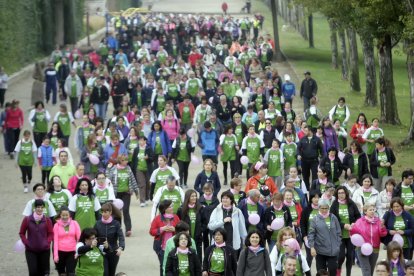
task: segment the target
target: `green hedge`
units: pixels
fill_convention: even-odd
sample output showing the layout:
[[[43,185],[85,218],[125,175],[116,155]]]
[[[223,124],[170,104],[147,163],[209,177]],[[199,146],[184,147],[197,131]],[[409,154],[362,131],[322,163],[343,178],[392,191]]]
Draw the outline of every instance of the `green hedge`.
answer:
[[[55,12],[54,0],[9,0],[0,2],[0,65],[5,67],[6,72],[10,74],[18,70],[24,66],[32,62],[39,57],[50,54],[54,47],[54,36],[56,31]],[[81,36],[84,0],[64,0],[65,28],[65,43],[73,43]]]

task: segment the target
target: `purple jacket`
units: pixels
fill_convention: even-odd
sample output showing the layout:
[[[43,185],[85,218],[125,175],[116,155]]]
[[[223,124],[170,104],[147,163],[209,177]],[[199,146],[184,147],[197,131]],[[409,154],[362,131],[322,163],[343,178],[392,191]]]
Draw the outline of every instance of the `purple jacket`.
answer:
[[[19,234],[22,241],[28,251],[35,252],[39,252],[43,251],[50,250],[50,245],[53,239],[53,227],[50,218],[43,216],[43,217],[38,224],[35,220],[33,215],[24,217],[21,225]]]
[[[338,138],[335,131],[332,127],[326,127],[328,128],[323,128],[323,132],[324,146],[323,144],[324,149],[324,153],[326,154],[328,153],[328,149],[333,146],[339,151],[340,148],[339,147]]]

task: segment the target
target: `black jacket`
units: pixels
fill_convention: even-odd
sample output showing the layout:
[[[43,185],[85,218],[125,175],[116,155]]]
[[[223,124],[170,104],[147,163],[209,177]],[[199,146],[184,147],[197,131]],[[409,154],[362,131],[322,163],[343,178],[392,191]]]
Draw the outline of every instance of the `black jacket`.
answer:
[[[358,208],[354,202],[350,199],[348,199],[347,201],[349,220],[349,224],[355,223],[361,216],[361,215]],[[342,230],[343,229],[345,224],[341,221],[339,214],[339,204],[338,200],[334,200],[331,206],[330,211],[332,214],[336,216],[340,224]]]
[[[215,196],[213,196],[212,200],[209,206],[206,201],[206,199],[202,196],[200,196],[199,201],[200,204],[204,206],[202,215],[203,217],[202,221],[206,222],[205,223],[203,230],[203,232],[207,231],[207,225],[210,220],[211,213],[213,212],[213,211],[218,205],[220,203],[217,197]]]
[[[264,94],[259,95],[262,96],[262,104],[263,108],[262,109],[258,109],[256,108],[256,104],[254,104],[254,110],[257,114],[258,111],[267,109],[267,102],[266,98]],[[253,94],[250,100],[250,102],[255,102],[258,96],[257,94]]]
[[[169,253],[166,264],[165,271],[165,275],[168,276],[179,276],[179,266],[177,252],[177,248],[175,248]],[[189,248],[188,259],[189,266],[190,276],[201,276],[201,265],[196,253],[192,248]]]
[[[245,192],[243,191],[239,191],[240,197],[238,202],[235,202],[237,207],[238,203],[247,197]],[[227,191],[227,192],[231,192],[231,189],[230,189],[228,190]]]
[[[172,149],[172,158],[175,159],[176,159],[178,155],[180,150],[180,147],[181,139],[179,135],[176,139],[175,148]],[[187,136],[186,146],[186,150],[187,150],[189,156],[194,152],[195,148],[196,147],[192,147],[191,142],[191,138]]]
[[[147,169],[148,167],[147,173],[148,173],[152,172],[151,164],[152,164],[154,158],[154,154],[152,148],[148,145],[146,145],[145,151],[145,155],[148,155],[147,164]],[[133,173],[134,173],[135,176],[137,171],[138,162],[139,144],[134,150],[132,157],[131,166],[130,166]]]
[[[275,129],[272,127],[270,131],[265,130],[267,129],[262,130],[263,132],[263,141],[265,145],[265,149],[266,148],[268,149],[272,147],[273,138],[274,140],[276,137],[275,133]]]
[[[264,227],[266,232],[266,240],[270,240],[273,233],[273,231],[271,231],[267,230],[267,226],[272,224],[273,220],[277,217],[275,217],[274,207],[270,206],[265,210],[263,218]],[[283,205],[282,210],[284,213],[284,219],[285,223],[284,226],[287,226],[292,227],[292,218],[288,207]]]
[[[320,139],[314,135],[313,135],[311,139],[309,140],[307,136],[303,137],[299,142],[297,148],[297,154],[301,156],[302,160],[309,161],[317,161],[319,156],[323,156],[323,147],[322,143]]]
[[[96,85],[93,89],[90,98],[90,103],[93,104],[103,104],[108,101],[109,97],[109,92],[106,86],[104,85],[103,84],[100,88],[100,96],[99,93],[99,89]]]
[[[284,109],[281,111],[281,115],[284,117],[285,121],[291,121],[295,121],[296,115],[295,111],[292,109],[290,113],[292,117],[292,118],[293,119],[289,120],[287,116],[288,115]]]
[[[310,204],[305,208],[304,208],[301,215],[300,226],[302,237],[306,237],[308,236],[309,226],[310,226],[309,222],[309,218],[312,211],[313,211],[312,204]]]
[[[334,161],[334,169],[332,172],[331,161],[328,156],[324,156],[320,161],[320,162],[319,166],[325,168],[330,174],[328,178],[334,183],[335,183],[340,180],[339,179],[342,174],[343,170],[343,166],[340,160],[336,155],[336,157]]]
[[[311,186],[309,192],[310,197],[311,197],[316,194],[318,194],[320,198],[321,197],[323,193],[321,191],[321,185],[319,181],[319,179],[316,179],[312,181]],[[326,185],[330,184],[329,179]]]
[[[207,181],[211,181],[213,185],[214,189],[213,195],[216,196],[217,196],[221,188],[220,180],[218,175],[217,172],[213,171],[212,172],[210,176],[211,177],[207,177],[204,170],[198,174],[195,181],[194,185],[194,189],[198,192],[199,192],[200,196],[203,195],[202,187]]]
[[[242,122],[241,123],[242,133],[243,137],[247,135],[248,130],[246,124]],[[235,125],[237,124],[233,122],[232,125],[233,131],[233,135],[235,132],[235,130],[238,125]],[[240,144],[239,146],[241,146]]]
[[[374,178],[378,178],[378,172],[377,170],[379,166],[380,168],[380,163],[378,160],[378,151],[376,148],[370,158],[370,168],[371,174],[373,177]],[[388,166],[388,176],[392,176],[392,165],[397,161],[396,160],[396,159],[392,149],[390,148],[385,148],[385,151],[388,161],[391,165],[389,168]]]
[[[259,129],[260,124],[263,123],[264,125],[264,127],[266,127],[265,123],[266,119],[264,119],[262,123],[260,120],[257,120],[254,124],[255,128],[255,132],[259,134],[260,134],[260,132],[264,129]]]
[[[222,248],[224,252],[224,276],[232,276],[236,275],[237,267],[237,258],[236,253],[232,247],[228,246],[227,246],[222,247]],[[204,254],[204,258],[202,267],[202,271],[206,271],[208,272],[210,271],[211,263],[211,259],[213,252],[216,247],[215,245],[210,245],[212,246],[207,247]]]
[[[311,78],[307,79],[306,78],[302,81],[300,89],[300,97],[305,97],[310,99],[311,98],[317,94],[318,87],[316,82],[315,80]]]
[[[357,176],[358,181],[360,181],[363,175],[369,173],[368,160],[368,158],[365,152],[361,152],[358,157],[358,172],[353,172],[354,166],[354,159],[352,154],[351,153],[347,153],[344,158],[343,161],[343,166],[344,170],[350,169],[353,174]],[[346,173],[345,175],[346,179],[348,177]]]
[[[107,224],[105,224],[100,220],[97,221],[94,227],[94,228],[97,232],[97,233],[96,237],[98,238],[98,243],[101,238],[106,238],[112,250],[114,251],[121,247],[125,250],[125,239],[122,230],[120,222],[115,219],[113,219],[111,223]]]

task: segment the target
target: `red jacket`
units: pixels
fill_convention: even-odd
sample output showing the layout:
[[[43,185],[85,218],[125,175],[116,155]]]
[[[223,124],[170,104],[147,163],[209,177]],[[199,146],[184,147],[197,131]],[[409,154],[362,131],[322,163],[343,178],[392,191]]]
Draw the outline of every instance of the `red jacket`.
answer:
[[[363,237],[365,242],[370,243],[373,247],[374,248],[379,248],[381,243],[380,238],[386,236],[387,234],[387,230],[384,225],[381,225],[381,220],[377,217],[375,217],[372,223],[367,220],[365,216],[363,216],[355,222],[354,226],[351,228],[350,233],[351,237],[354,234],[359,234]]]
[[[182,102],[178,104],[178,109],[180,116],[181,119],[183,116],[183,109],[186,105],[185,106],[184,102]],[[195,109],[193,104],[191,102],[188,106],[190,110],[190,114],[191,118],[194,118]]]
[[[151,224],[150,230],[149,232],[151,236],[154,236],[154,239],[163,241],[162,240],[165,232],[161,232],[160,228],[167,225],[166,221],[162,218],[161,219],[161,215],[157,215],[154,219]],[[174,217],[172,221],[171,222],[170,226],[174,226],[175,227],[180,220],[178,216],[174,214]],[[172,234],[175,235],[175,233]]]
[[[195,66],[197,61],[201,59],[202,59],[202,57],[204,56],[199,53],[195,52],[191,52],[188,58],[188,62],[194,67]]]
[[[8,128],[22,128],[24,123],[24,116],[23,111],[19,108],[15,108],[17,109],[11,109],[7,110],[6,114],[5,127]]]
[[[255,189],[259,189],[258,185],[260,178],[260,176],[256,175],[254,176],[249,178],[249,179],[247,182],[245,189],[246,195],[249,191],[250,190]],[[263,184],[262,182],[261,185],[266,184],[264,185],[268,186],[270,193],[271,191],[272,196],[273,194],[278,192],[277,186],[275,184],[272,178],[270,177],[268,177]]]
[[[368,124],[362,125],[358,124],[360,123],[355,123],[352,127],[350,132],[350,136],[360,144],[362,144],[361,145],[365,143],[365,141],[362,137],[362,136],[364,133],[369,127],[369,125]],[[357,137],[358,134],[361,134],[361,137]]]

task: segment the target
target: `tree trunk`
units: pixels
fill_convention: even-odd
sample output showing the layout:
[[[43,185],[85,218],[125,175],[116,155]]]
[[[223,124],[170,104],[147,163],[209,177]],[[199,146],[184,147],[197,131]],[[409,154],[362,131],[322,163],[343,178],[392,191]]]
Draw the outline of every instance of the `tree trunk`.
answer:
[[[306,19],[304,9],[305,8],[301,5],[299,8],[299,31],[304,39],[307,40],[308,40],[308,38],[306,26]]]
[[[332,19],[328,19],[330,29],[330,33],[331,51],[331,58],[332,68],[337,69],[338,69],[338,49],[337,36],[337,32],[336,28],[335,23]]]
[[[286,23],[287,21],[287,0],[280,0],[281,4],[281,11],[282,17]]]
[[[287,5],[287,20],[289,24],[289,25],[293,26],[294,25],[292,21],[292,13],[291,0],[287,0],[286,7]]]
[[[414,140],[414,40],[408,40],[404,43],[406,44],[405,49],[406,47],[407,59],[407,68],[408,76],[410,87],[410,98],[411,116],[411,120],[409,129],[407,137],[404,143],[408,143]]]
[[[281,52],[279,35],[278,20],[278,5],[275,0],[271,0],[270,2],[272,15],[273,23],[274,40],[275,46],[275,52],[274,57],[277,62],[280,62],[285,60],[285,59],[282,52]]]
[[[311,13],[308,17],[308,24],[309,32],[308,30],[309,36],[309,48],[314,48],[314,44],[313,27],[313,16]]]
[[[340,51],[342,60],[341,65],[342,79],[345,80],[349,80],[348,76],[349,76],[348,57],[347,53],[346,40],[345,32],[343,28],[340,28],[338,31],[338,35],[340,43]]]
[[[378,45],[379,49],[380,81],[380,92],[381,114],[381,122],[392,124],[401,124],[400,120],[399,120],[397,104],[395,94],[395,89],[393,77],[393,68],[391,46],[391,36],[386,34]]]
[[[352,90],[355,91],[359,92],[361,91],[359,74],[359,64],[358,53],[356,35],[355,31],[351,28],[347,28],[347,33],[349,44],[349,55],[350,77],[350,85]]]
[[[365,78],[366,86],[365,105],[370,106],[377,106],[377,95],[376,68],[374,54],[374,48],[373,41],[372,37],[367,37],[362,35],[361,37],[362,49],[364,58],[364,62],[366,79]]]

